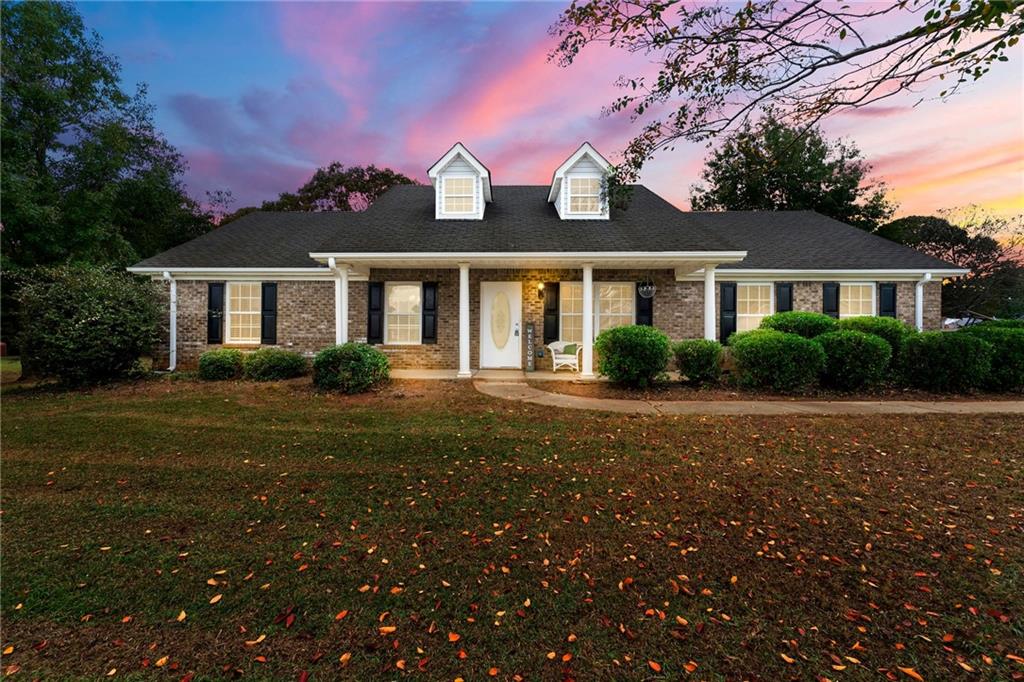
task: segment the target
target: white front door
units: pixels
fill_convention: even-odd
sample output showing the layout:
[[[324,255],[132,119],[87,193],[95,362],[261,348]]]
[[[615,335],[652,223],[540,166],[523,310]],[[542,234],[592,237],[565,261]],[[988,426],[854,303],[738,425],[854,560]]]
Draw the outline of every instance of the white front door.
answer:
[[[480,339],[480,368],[521,368],[521,352],[522,282],[482,282],[480,293],[481,298]]]

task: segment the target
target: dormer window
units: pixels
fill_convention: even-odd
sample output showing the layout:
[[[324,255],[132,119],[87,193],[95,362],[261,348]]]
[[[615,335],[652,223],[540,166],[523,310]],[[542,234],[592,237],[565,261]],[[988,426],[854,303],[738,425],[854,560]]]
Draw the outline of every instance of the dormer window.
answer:
[[[548,198],[562,220],[607,220],[610,216],[607,198],[603,194],[604,184],[610,169],[610,163],[588,143],[584,143],[562,164],[554,172]]]
[[[470,214],[475,212],[476,181],[474,176],[455,176],[444,178],[443,196],[443,213],[448,214]]]
[[[569,209],[572,214],[597,214],[601,212],[601,177],[569,177]]]
[[[478,220],[483,219],[487,204],[492,201],[490,173],[461,143],[457,143],[428,170],[428,175],[435,191],[435,219],[440,219]]]

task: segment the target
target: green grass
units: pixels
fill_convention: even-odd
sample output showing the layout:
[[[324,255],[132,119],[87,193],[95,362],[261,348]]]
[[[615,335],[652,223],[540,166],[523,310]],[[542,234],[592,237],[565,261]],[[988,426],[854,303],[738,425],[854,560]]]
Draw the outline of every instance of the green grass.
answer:
[[[5,382],[17,380],[21,374],[21,363],[19,358],[15,357],[0,357],[0,381]]]
[[[14,646],[1,665],[28,678],[157,677],[219,679],[241,672],[248,679],[294,679],[305,670],[315,679],[486,678],[494,667],[498,679],[680,679],[693,661],[693,679],[875,679],[911,668],[926,679],[1008,679],[1024,667],[1006,655],[1024,656],[1020,594],[1024,593],[1024,418],[1009,416],[666,418],[563,411],[486,398],[464,383],[396,383],[375,396],[314,395],[306,380],[268,385],[163,380],[92,392],[60,393],[39,389],[5,391],[3,406],[3,647]]]

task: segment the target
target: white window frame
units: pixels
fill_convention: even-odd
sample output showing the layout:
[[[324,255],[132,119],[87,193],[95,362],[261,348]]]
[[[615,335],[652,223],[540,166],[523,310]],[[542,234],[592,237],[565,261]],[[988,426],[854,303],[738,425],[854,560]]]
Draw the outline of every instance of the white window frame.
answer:
[[[636,324],[637,309],[636,300],[636,282],[619,280],[620,281],[596,281],[593,283],[594,293],[593,297],[594,309],[593,332],[595,339],[601,330],[600,323],[599,298],[600,287],[604,285],[630,285],[633,297],[632,324]],[[563,336],[563,315],[564,315],[561,298],[561,287],[566,284],[579,285],[582,293],[582,281],[568,281],[566,282],[560,282],[559,301],[559,340],[566,340]],[[582,318],[583,314],[582,312],[578,315]],[[575,312],[569,314],[575,316]]]
[[[422,282],[406,281],[386,281],[384,284],[384,290],[382,330],[382,341],[383,345],[399,346],[400,345],[405,346],[422,345],[422,339],[423,325],[422,321],[423,291]],[[419,303],[420,307],[419,321],[417,326],[418,332],[417,337],[415,341],[400,341],[398,342],[390,341],[388,335],[388,299],[389,289],[395,286],[415,286],[419,288],[420,294],[420,299]]]
[[[463,173],[458,174],[446,174],[442,176],[441,199],[441,214],[447,216],[456,216],[463,217],[477,215],[477,176],[473,174]],[[450,195],[454,198],[464,198],[469,197],[471,200],[471,208],[467,211],[448,211],[446,201],[448,197],[448,188],[449,180],[470,180],[472,186],[469,194],[460,193]]]
[[[762,319],[767,316],[775,313],[776,300],[775,299],[775,283],[771,282],[736,282],[737,294],[736,300],[737,306],[737,310],[736,315],[737,319],[736,328],[739,332],[739,321],[740,317],[758,317],[758,315],[746,314],[741,314],[738,312],[739,298],[739,291],[741,287],[748,286],[769,286],[769,312],[762,316],[760,316]]]
[[[224,345],[260,345],[262,340],[262,282],[254,281],[228,281],[225,286],[224,319]],[[252,314],[247,312],[243,313],[231,310],[232,288],[239,285],[255,285],[259,293],[256,313],[259,317],[260,321],[257,326],[257,335],[255,339],[236,339],[231,336],[231,318],[233,314]]]
[[[842,312],[843,288],[853,286],[866,286],[870,287],[871,293],[871,311],[868,316],[878,316],[877,305],[877,282],[861,282],[839,282],[838,315],[838,319],[843,319],[853,317],[860,317],[865,315],[860,314],[854,315],[844,315]]]
[[[566,210],[568,215],[581,216],[596,216],[603,215],[604,211],[604,201],[602,195],[602,184],[603,176],[595,174],[578,174],[574,175],[570,174],[565,177],[567,200]],[[597,199],[597,211],[575,211],[572,209],[573,189],[573,180],[596,180],[598,184]],[[589,197],[594,196],[588,193],[579,195]]]

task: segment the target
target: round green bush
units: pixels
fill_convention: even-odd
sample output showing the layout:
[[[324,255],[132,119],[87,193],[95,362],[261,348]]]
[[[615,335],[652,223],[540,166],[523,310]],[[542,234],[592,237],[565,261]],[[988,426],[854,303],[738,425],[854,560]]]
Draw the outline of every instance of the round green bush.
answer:
[[[843,390],[855,390],[879,381],[885,376],[892,354],[891,348],[885,339],[876,335],[850,329],[826,333],[814,339],[824,348],[826,359],[825,365],[822,375],[822,383]]]
[[[988,379],[994,350],[992,344],[972,334],[933,331],[910,336],[905,340],[900,353],[900,374],[904,382],[911,386],[936,392],[961,391],[973,389],[984,385]]]
[[[300,353],[276,348],[262,348],[244,357],[243,371],[246,378],[258,381],[271,381],[288,379],[300,376],[306,372],[307,366],[306,360]]]
[[[129,377],[136,370],[140,357],[149,353],[158,339],[160,312],[156,289],[150,282],[144,282],[123,271],[81,266],[62,266],[37,270],[29,275],[17,295],[20,319],[19,345],[25,375],[52,377],[64,384],[73,386],[98,383]]]
[[[717,381],[721,375],[722,345],[716,341],[703,339],[690,339],[676,343],[673,347],[677,368],[687,382],[697,384]]]
[[[243,355],[241,351],[236,349],[225,348],[207,351],[201,354],[199,360],[199,377],[204,380],[213,381],[236,379],[241,376],[243,369]]]
[[[319,388],[327,390],[340,390],[346,393],[357,393],[366,391],[389,377],[389,361],[385,354],[373,346],[362,343],[349,342],[345,344],[329,347],[318,352],[313,359],[313,383]]]
[[[917,333],[913,327],[895,318],[872,316],[860,316],[842,319],[837,323],[840,330],[853,330],[870,334],[883,338],[890,345],[893,361],[897,358],[903,342],[907,337]]]
[[[598,354],[598,372],[615,382],[629,386],[642,388],[648,386],[665,375],[671,353],[669,339],[663,332],[651,326],[643,325],[630,325],[611,328],[602,332],[595,341],[595,349]]]
[[[813,338],[825,333],[836,330],[838,324],[837,320],[827,315],[820,313],[801,311],[789,311],[772,314],[764,318],[760,325],[760,329],[767,329],[787,333],[796,334],[805,338]]]
[[[813,340],[794,334],[764,329],[734,335],[730,342],[731,351],[737,366],[737,375],[739,383],[744,386],[782,391],[794,391],[807,387],[815,381],[825,365],[825,353],[821,345]]]
[[[984,340],[992,345],[994,352],[991,367],[985,387],[995,391],[1024,391],[1024,327],[1020,328],[1001,326],[973,325],[962,329],[956,334],[968,334]]]

